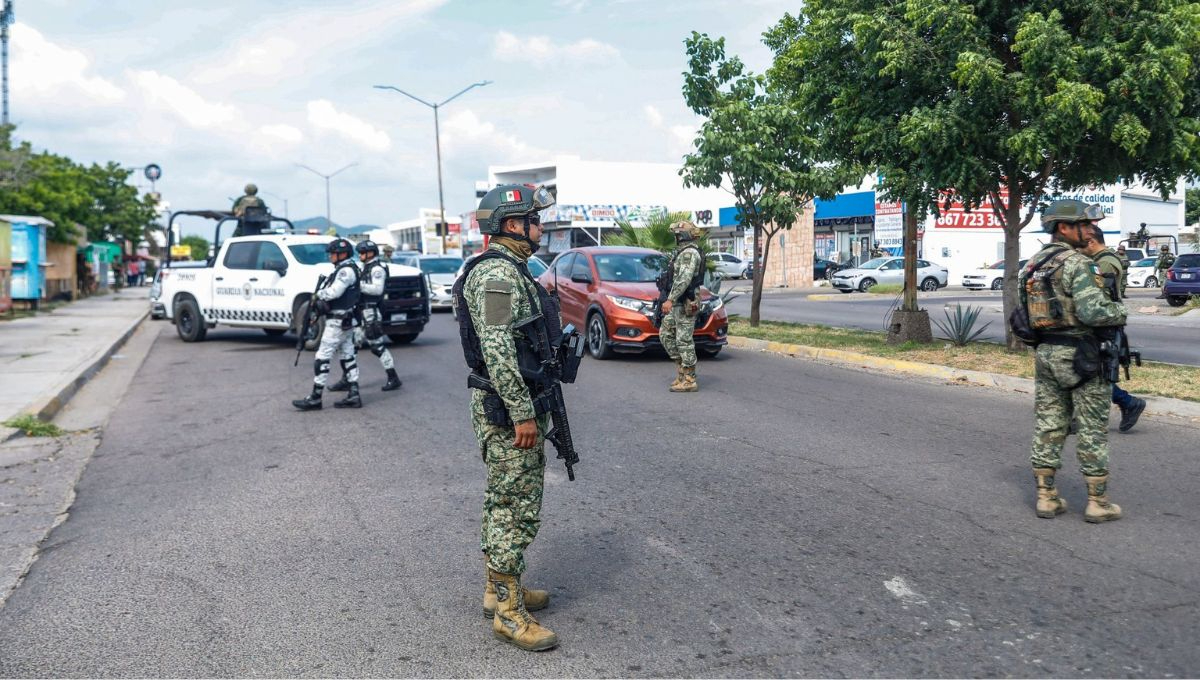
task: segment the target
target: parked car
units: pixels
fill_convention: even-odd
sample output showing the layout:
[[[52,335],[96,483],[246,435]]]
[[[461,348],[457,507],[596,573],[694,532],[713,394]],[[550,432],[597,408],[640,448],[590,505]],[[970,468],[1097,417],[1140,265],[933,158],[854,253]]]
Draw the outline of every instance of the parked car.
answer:
[[[871,259],[857,267],[836,272],[831,280],[833,287],[844,293],[850,293],[856,291],[867,292],[877,284],[904,284],[904,257],[884,257]],[[948,285],[948,269],[921,259],[917,259],[917,278],[919,290],[934,291]]]
[[[814,258],[813,281],[824,279],[831,280],[834,273],[846,267],[831,260],[820,258],[814,254]]]
[[[709,253],[707,257],[709,260],[715,263],[715,271],[720,274],[723,278],[749,278],[749,264],[736,256],[729,253],[720,252],[722,253]]]
[[[453,300],[452,289],[459,271],[463,264],[463,259],[455,256],[433,255],[423,255],[417,258],[417,265],[427,278],[430,291],[431,308],[436,309],[451,309]]]
[[[413,252],[397,252],[392,255],[390,263],[419,268],[419,262],[420,254]]]
[[[637,353],[661,346],[657,330],[652,323],[652,305],[657,296],[655,280],[668,261],[662,253],[648,248],[596,246],[572,249],[559,255],[538,280],[549,290],[560,295],[563,322],[584,329],[589,353],[596,359],[608,359],[614,352]],[[704,357],[715,357],[727,343],[728,318],[722,299],[702,287],[698,295],[700,308],[694,333],[697,352]]]
[[[971,271],[963,275],[962,285],[968,289],[977,290],[987,289],[994,290],[1001,290],[1003,285],[1005,262],[1001,260],[987,267]],[[1018,269],[1023,268],[1028,259],[1021,259],[1018,264]]]
[[[1156,275],[1155,266],[1157,258],[1145,258],[1135,261],[1131,260],[1128,272],[1128,286],[1135,287],[1144,287],[1149,288],[1158,287],[1161,283]]]
[[[1192,295],[1200,295],[1200,254],[1189,253],[1179,255],[1173,265],[1167,272],[1167,280],[1164,287],[1164,293],[1169,304],[1176,307],[1183,306]]]

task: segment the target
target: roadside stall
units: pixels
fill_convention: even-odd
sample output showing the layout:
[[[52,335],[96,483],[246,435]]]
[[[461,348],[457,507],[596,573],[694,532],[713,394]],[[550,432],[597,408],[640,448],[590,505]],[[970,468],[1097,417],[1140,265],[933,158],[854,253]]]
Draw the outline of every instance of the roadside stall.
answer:
[[[11,226],[8,222],[0,221],[0,313],[8,313],[12,307],[11,288],[12,260],[11,256],[12,250]]]
[[[46,259],[47,248],[46,229],[54,223],[40,217],[28,216],[0,215],[0,220],[11,225],[12,271],[11,296],[14,302],[26,302],[35,310],[46,293],[45,271],[48,266]]]

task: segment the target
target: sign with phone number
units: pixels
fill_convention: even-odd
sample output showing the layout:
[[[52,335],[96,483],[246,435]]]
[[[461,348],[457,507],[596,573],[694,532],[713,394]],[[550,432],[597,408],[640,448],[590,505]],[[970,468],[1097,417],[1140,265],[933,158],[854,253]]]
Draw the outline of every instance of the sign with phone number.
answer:
[[[952,209],[948,212],[944,212],[936,219],[936,225],[940,228],[1002,228],[1002,223],[990,206],[978,208],[969,213],[965,212],[961,209]]]

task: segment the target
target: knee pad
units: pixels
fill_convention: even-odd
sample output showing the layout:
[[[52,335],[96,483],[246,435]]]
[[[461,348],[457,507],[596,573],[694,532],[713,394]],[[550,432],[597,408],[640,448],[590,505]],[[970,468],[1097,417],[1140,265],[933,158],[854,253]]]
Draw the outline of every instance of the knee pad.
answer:
[[[340,360],[340,364],[344,372],[348,372],[352,369],[356,367],[356,359],[352,358],[350,359],[344,359]]]
[[[318,359],[314,361],[314,375],[328,374],[330,370],[330,361],[326,360]]]
[[[375,344],[370,346],[370,352],[377,357],[381,357],[384,351],[384,347],[380,344]]]

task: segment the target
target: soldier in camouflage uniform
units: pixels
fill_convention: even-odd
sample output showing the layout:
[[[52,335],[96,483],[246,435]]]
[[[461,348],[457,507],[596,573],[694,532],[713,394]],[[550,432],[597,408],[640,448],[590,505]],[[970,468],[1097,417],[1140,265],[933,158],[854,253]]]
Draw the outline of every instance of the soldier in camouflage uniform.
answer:
[[[247,207],[260,207],[268,211],[266,203],[257,195],[258,190],[255,184],[249,182],[244,189],[244,195],[234,201],[231,211],[236,217],[242,217]]]
[[[1127,254],[1125,244],[1119,244],[1116,252],[1116,256],[1122,268],[1122,273],[1120,283],[1120,294],[1123,300],[1126,296],[1126,290],[1128,282],[1128,273],[1130,266],[1130,260]]]
[[[663,317],[659,334],[662,345],[677,367],[677,377],[668,389],[673,392],[698,392],[696,373],[697,358],[694,340],[694,330],[699,309],[698,296],[698,286],[703,277],[705,264],[696,241],[702,234],[702,230],[690,222],[685,221],[672,224],[671,229],[675,234],[678,245],[667,264],[672,272],[672,287],[662,305]]]
[[[1165,286],[1167,279],[1167,272],[1175,261],[1175,256],[1170,251],[1168,244],[1163,244],[1160,248],[1160,253],[1155,264],[1155,273],[1158,278],[1162,291],[1158,299],[1165,299]]]
[[[485,381],[491,385],[486,389],[472,389],[471,421],[488,472],[481,531],[481,544],[488,575],[483,604],[485,615],[492,619],[494,636],[531,652],[549,649],[558,644],[557,636],[528,613],[548,606],[548,592],[523,588],[521,577],[526,568],[524,552],[538,534],[543,493],[547,415],[536,415],[531,393],[519,370],[518,357],[526,337],[516,326],[541,313],[537,286],[525,264],[537,248],[542,234],[538,212],[554,203],[548,191],[519,185],[502,185],[482,197],[477,214],[483,233],[492,235],[488,250],[470,263],[456,286],[455,313],[462,330],[473,330],[479,345],[463,351],[481,354]],[[495,423],[495,410],[500,406],[502,424]]]
[[[1073,249],[1083,246],[1093,219],[1085,203],[1075,200],[1062,200],[1051,203],[1042,216],[1042,229],[1055,237],[1031,259],[1019,275],[1019,296],[1032,328],[1040,335],[1035,357],[1035,427],[1031,457],[1037,488],[1036,512],[1039,517],[1052,518],[1066,510],[1066,503],[1058,495],[1054,482],[1056,470],[1061,467],[1061,451],[1073,414],[1078,424],[1077,457],[1088,488],[1088,503],[1083,517],[1091,523],[1120,519],[1121,508],[1109,500],[1107,492],[1108,468],[1107,422],[1112,394],[1111,384],[1100,375],[1098,358],[1091,360],[1090,348],[1097,347],[1093,327],[1124,325],[1126,316],[1125,306],[1111,300],[1103,288],[1097,264]]]

